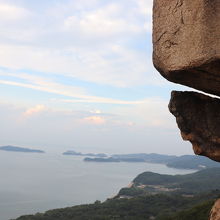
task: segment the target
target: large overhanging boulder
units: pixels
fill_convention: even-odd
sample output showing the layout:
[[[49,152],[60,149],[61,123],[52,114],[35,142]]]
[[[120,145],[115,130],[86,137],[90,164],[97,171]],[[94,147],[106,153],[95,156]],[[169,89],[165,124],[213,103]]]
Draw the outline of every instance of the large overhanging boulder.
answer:
[[[171,99],[169,105],[169,110],[175,117],[182,136],[184,140],[188,140],[192,143],[195,154],[206,156],[212,159],[220,162],[220,111],[218,111],[220,108],[220,99],[210,97],[199,93],[193,92],[183,92],[173,91],[171,95]]]
[[[153,15],[153,62],[158,71],[167,79],[173,82],[192,87],[205,92],[220,96],[220,0],[154,0]],[[220,162],[220,103],[219,99],[209,97],[198,93],[188,92],[173,92],[169,107],[171,112],[176,116],[178,125],[180,129],[183,139],[191,141],[195,154],[203,155]]]
[[[215,95],[220,96],[220,0],[154,0],[153,17],[153,62],[155,67],[164,77],[170,81],[184,85]],[[192,143],[195,154],[206,156],[212,159],[220,162],[220,99],[214,98],[195,92],[179,92],[173,91],[171,97],[169,107],[170,111],[175,117],[182,136],[184,140],[188,140]],[[220,200],[218,200],[212,210],[210,220],[216,220],[220,219],[220,213],[219,208]]]
[[[220,95],[220,0],[154,0],[153,17],[153,45],[154,49],[153,54],[153,61],[156,68],[164,77],[170,81],[181,84],[186,85],[205,92],[217,95]]]

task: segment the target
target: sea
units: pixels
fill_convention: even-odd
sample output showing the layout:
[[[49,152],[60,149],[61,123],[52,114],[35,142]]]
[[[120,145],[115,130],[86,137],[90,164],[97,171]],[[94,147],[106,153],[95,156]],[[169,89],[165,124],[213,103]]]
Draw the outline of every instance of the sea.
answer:
[[[127,187],[137,175],[146,171],[150,171],[162,174],[186,174],[194,172],[196,170],[174,169],[161,164],[143,163],[128,163],[124,162],[118,163],[108,163],[84,162],[82,156],[67,156],[56,153],[47,153],[43,154],[31,153],[9,152],[0,151],[0,220],[7,220],[16,218],[22,215],[32,214],[45,211],[51,209],[66,207],[82,204],[94,203],[97,200],[103,201],[116,195],[122,187]]]

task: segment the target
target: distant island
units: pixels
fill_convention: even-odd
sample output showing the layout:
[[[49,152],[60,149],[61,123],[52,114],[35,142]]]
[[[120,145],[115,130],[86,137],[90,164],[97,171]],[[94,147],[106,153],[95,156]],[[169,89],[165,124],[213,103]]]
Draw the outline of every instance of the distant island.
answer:
[[[142,158],[117,158],[113,157],[101,158],[91,158],[87,157],[83,159],[85,160],[83,161],[94,162],[137,162],[135,163],[140,162],[147,162]]]
[[[31,153],[45,153],[44,151],[35,149],[24,148],[22,147],[13,146],[7,145],[9,146],[2,146],[1,145],[0,150],[5,151],[16,152]]]
[[[172,156],[159,154],[153,153],[149,154],[143,153],[138,153],[136,154],[114,154],[109,157],[103,158],[95,157],[97,158],[91,158],[87,157],[83,160],[85,161],[96,162],[140,162],[157,163],[166,164],[178,158],[177,156]]]
[[[83,161],[90,162],[121,162],[119,159],[111,157],[105,158],[91,158],[87,157],[83,159],[85,160]]]
[[[220,167],[220,164],[205,157],[194,155],[172,156],[174,155],[164,155],[152,153],[153,154],[138,153],[140,154],[118,154],[112,155],[109,157],[102,158],[98,157],[92,158],[88,157],[84,158],[85,163],[86,162],[130,162],[134,163],[141,162],[152,163],[163,164],[169,167],[175,168],[178,169],[191,169],[200,170],[205,168]]]
[[[71,150],[64,152],[63,155],[67,155],[80,156],[86,156],[95,157],[102,158],[107,157],[107,155],[103,153],[93,154],[95,153],[84,153],[78,152]]]

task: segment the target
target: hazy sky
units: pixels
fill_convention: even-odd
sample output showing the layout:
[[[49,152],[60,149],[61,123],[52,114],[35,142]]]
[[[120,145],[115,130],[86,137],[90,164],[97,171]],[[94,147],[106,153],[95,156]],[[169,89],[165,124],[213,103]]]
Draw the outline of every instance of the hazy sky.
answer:
[[[174,118],[168,111],[167,107],[171,89],[180,89],[180,86],[169,83],[157,73],[152,64],[151,22],[152,12],[152,0],[10,0],[0,0],[0,122],[0,145],[11,144],[20,146],[33,147],[50,151],[62,151],[70,149],[81,151],[119,153],[142,152],[148,153],[152,152],[172,154],[185,154],[192,153],[191,145],[181,140]]]

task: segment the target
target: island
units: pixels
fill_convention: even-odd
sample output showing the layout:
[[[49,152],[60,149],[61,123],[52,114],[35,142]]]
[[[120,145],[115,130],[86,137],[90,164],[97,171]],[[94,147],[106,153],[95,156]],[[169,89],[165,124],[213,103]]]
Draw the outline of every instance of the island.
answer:
[[[120,160],[116,158],[111,157],[105,158],[91,158],[88,157],[84,158],[84,161],[89,162],[120,162]]]
[[[65,152],[64,151],[63,155],[67,155],[80,156],[86,156],[95,157],[102,158],[107,157],[107,155],[103,153],[96,153],[98,154],[90,153],[85,153],[77,152],[73,150],[70,150]]]
[[[109,157],[102,158],[98,157],[91,157],[93,158],[88,157],[84,158],[84,161],[87,162],[130,162],[135,163],[140,162],[162,164],[166,165],[166,166],[178,169],[190,169],[201,170],[206,168],[219,167],[220,167],[220,164],[207,158],[208,157],[202,157],[195,155],[187,155],[179,156],[169,155],[165,155],[153,153],[149,154],[143,153],[140,153],[136,154],[116,154],[112,155]]]
[[[1,145],[0,150],[4,151],[15,152],[30,153],[45,153],[44,151],[36,149],[33,149],[20,147],[8,145],[9,146],[2,146]]]

